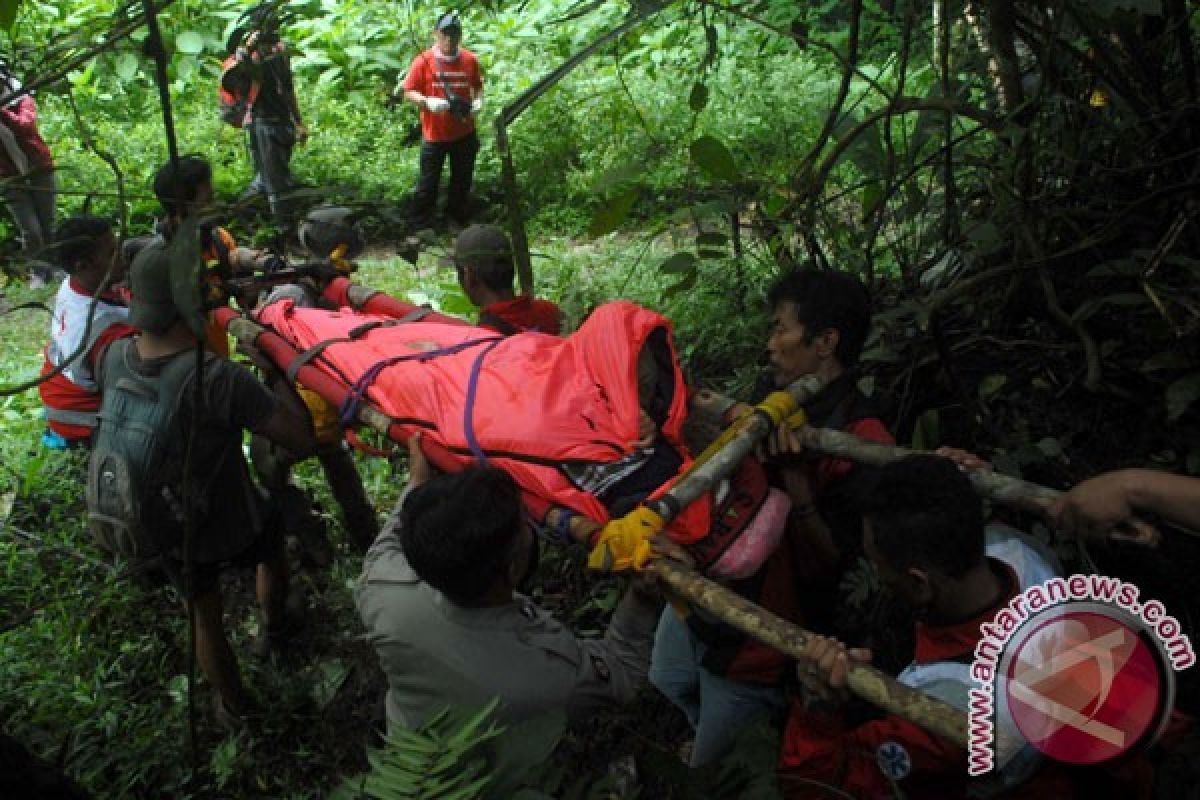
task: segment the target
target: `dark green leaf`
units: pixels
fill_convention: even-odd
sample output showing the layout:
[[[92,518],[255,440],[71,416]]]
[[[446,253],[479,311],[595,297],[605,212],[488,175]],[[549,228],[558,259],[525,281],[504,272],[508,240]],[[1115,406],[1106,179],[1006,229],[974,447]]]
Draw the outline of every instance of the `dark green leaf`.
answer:
[[[694,287],[698,278],[699,270],[693,270],[685,274],[682,280],[681,280],[667,289],[664,293],[667,298],[673,297]]]
[[[1007,384],[1008,378],[1005,374],[994,374],[986,377],[980,382],[978,390],[981,399],[986,400],[994,395]]]
[[[1171,384],[1166,390],[1166,404],[1168,421],[1173,422],[1179,419],[1195,402],[1200,396],[1200,372],[1195,372]]]
[[[688,101],[689,106],[693,112],[699,113],[707,106],[709,95],[709,91],[706,85],[700,82],[693,85]]]
[[[711,231],[709,232],[703,232],[697,235],[695,243],[699,246],[725,247],[728,243],[728,235],[719,232]]]
[[[714,179],[725,181],[734,181],[740,176],[732,155],[725,145],[715,138],[710,136],[703,136],[693,142],[690,147],[691,161]]]
[[[0,27],[6,30],[10,30],[13,26],[21,0],[0,0]]]
[[[616,230],[626,218],[639,197],[638,189],[632,189],[616,196],[606,204],[597,209],[589,226],[589,236],[594,237],[601,236]]]

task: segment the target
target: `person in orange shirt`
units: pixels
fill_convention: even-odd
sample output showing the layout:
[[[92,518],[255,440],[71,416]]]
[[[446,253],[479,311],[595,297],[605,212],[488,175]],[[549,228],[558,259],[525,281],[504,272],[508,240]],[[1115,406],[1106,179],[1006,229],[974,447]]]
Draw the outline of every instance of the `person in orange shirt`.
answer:
[[[405,100],[419,107],[423,139],[419,164],[420,170],[414,200],[415,223],[418,228],[432,225],[442,167],[448,155],[450,162],[450,181],[447,191],[446,214],[456,225],[466,225],[469,216],[470,194],[476,155],[480,147],[474,119],[482,108],[483,83],[479,63],[475,54],[461,46],[462,28],[458,15],[448,11],[437,19],[434,31],[434,45],[414,58],[402,85]]]

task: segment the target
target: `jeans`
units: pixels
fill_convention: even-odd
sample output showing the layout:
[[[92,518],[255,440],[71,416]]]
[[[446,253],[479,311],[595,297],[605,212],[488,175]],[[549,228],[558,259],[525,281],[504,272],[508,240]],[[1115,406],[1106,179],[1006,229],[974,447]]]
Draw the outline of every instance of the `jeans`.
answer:
[[[295,129],[292,123],[269,119],[254,119],[249,128],[249,145],[256,174],[251,186],[265,192],[277,226],[284,230],[290,229],[293,222],[293,212],[288,194],[293,187],[289,164],[295,143]]]
[[[666,607],[663,612],[656,632],[648,678],[657,689],[683,711],[695,732],[690,766],[697,767],[719,759],[725,755],[743,727],[758,717],[784,709],[785,699],[782,688],[745,683],[714,675],[701,665],[706,648],[672,607]]]
[[[474,132],[464,138],[450,142],[422,142],[419,164],[420,170],[415,194],[414,207],[415,217],[422,222],[433,218],[436,208],[437,195],[443,166],[448,155],[450,163],[450,177],[446,200],[446,215],[458,222],[465,223],[469,214],[470,194],[476,155],[480,147],[478,136]]]
[[[48,170],[4,179],[4,200],[13,216],[22,237],[24,252],[28,257],[45,258],[44,248],[52,241],[54,223],[56,183],[54,171]]]

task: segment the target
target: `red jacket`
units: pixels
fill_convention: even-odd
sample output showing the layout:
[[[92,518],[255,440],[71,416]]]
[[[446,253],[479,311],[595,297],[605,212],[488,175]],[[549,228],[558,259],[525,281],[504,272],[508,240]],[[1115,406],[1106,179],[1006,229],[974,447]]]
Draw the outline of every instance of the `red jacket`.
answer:
[[[0,109],[0,123],[6,126],[13,134],[17,142],[28,158],[31,171],[53,170],[54,165],[50,150],[38,131],[37,124],[37,106],[32,96],[26,94],[13,104]],[[17,175],[18,171],[4,147],[0,147],[0,176],[9,177]]]
[[[552,335],[558,335],[561,330],[561,311],[557,305],[549,301],[522,295],[509,300],[493,303],[480,309],[479,325],[507,335],[518,332],[533,330]]]
[[[818,562],[807,554],[803,543],[790,530],[772,555],[753,577],[731,582],[728,588],[790,622],[824,632],[829,627],[813,610],[822,608],[828,616],[829,599],[839,577],[826,568],[813,569]],[[782,685],[792,660],[787,655],[701,613],[690,614],[688,626],[707,647],[702,664],[710,673],[734,680],[764,685]],[[828,387],[805,408],[813,425],[843,430],[870,441],[893,444],[895,440],[875,414],[872,404],[857,390],[852,373],[848,373]],[[856,507],[857,472],[850,461],[821,457],[807,464],[817,507],[838,541],[839,533],[859,541],[861,526]]]

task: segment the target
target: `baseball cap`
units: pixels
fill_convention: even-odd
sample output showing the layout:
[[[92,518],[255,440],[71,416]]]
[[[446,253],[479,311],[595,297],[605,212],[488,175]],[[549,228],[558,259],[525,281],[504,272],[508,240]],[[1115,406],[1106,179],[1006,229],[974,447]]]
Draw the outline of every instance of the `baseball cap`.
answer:
[[[512,249],[508,236],[497,226],[475,224],[465,229],[456,237],[453,260],[456,265],[477,265],[482,262],[492,263],[503,260],[512,260]]]
[[[438,19],[435,26],[435,30],[442,31],[453,29],[462,30],[461,23],[458,14],[452,10],[441,15]]]
[[[133,326],[150,333],[161,333],[167,330],[180,315],[173,300],[170,276],[170,261],[166,244],[159,242],[143,248],[136,256],[129,270],[129,279],[131,295],[130,310],[130,321]]]

